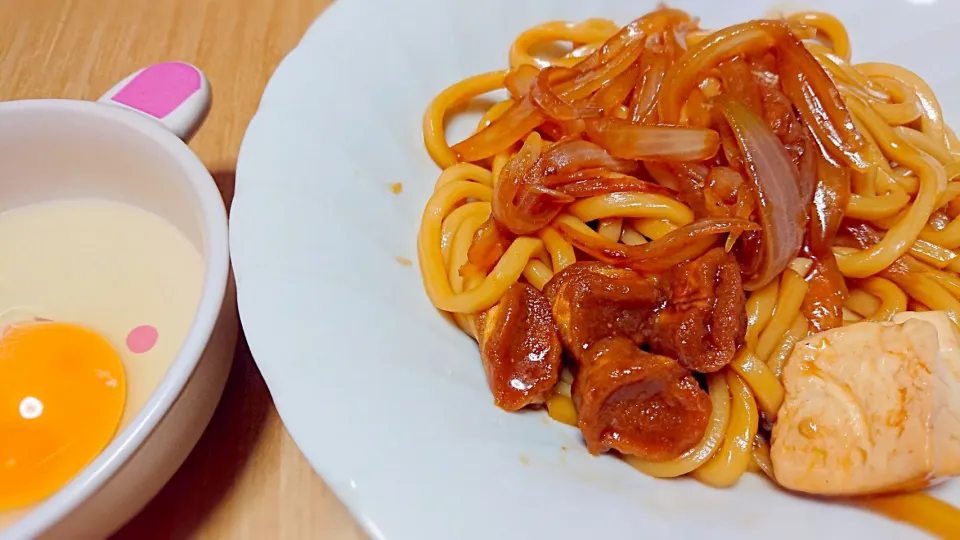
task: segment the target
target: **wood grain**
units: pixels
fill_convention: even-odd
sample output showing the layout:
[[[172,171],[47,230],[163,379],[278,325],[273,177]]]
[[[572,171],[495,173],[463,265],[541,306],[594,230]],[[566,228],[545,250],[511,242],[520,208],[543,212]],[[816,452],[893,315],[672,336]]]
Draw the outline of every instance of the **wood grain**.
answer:
[[[48,97],[95,99],[126,75],[146,65],[167,60],[183,60],[197,65],[210,79],[215,99],[210,116],[191,146],[213,173],[227,203],[232,198],[235,166],[241,139],[269,76],[313,20],[332,0],[0,0],[0,100]],[[365,537],[343,506],[309,466],[282,425],[242,336],[224,398],[203,438],[180,471],[150,505],[114,537],[119,539],[224,538],[238,539],[295,538],[356,540]]]

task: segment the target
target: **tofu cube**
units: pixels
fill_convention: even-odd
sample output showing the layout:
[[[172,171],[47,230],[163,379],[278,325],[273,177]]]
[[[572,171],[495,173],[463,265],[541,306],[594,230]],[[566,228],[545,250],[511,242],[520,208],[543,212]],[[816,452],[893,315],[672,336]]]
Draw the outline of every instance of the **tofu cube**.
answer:
[[[919,489],[960,471],[960,334],[945,314],[937,312],[902,313],[892,322],[863,322],[815,334],[799,342],[783,368],[785,395],[772,435],[771,457],[777,482],[788,489],[817,495],[838,496],[863,495]]]

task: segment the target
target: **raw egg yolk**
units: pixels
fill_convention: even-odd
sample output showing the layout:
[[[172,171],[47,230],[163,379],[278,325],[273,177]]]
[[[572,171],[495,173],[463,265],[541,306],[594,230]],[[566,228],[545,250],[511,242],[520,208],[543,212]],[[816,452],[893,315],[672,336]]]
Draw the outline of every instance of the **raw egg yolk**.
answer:
[[[34,322],[10,325],[0,335],[0,511],[29,505],[41,501],[61,488],[95,458],[112,439],[122,416],[126,395],[126,380],[120,356],[105,338],[83,327],[59,322]]]

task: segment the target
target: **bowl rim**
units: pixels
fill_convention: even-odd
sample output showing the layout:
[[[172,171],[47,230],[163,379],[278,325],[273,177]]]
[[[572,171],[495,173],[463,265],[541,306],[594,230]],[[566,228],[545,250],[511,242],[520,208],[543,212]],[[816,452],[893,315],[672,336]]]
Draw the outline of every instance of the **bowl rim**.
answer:
[[[144,135],[178,161],[191,185],[201,213],[201,226],[208,250],[204,258],[205,269],[200,299],[190,328],[173,362],[155,390],[128,426],[118,433],[103,451],[76,476],[52,496],[30,508],[25,515],[0,532],[0,538],[36,537],[61,520],[99,490],[134,454],[157,427],[178,397],[193,374],[209,341],[225,299],[230,268],[227,211],[213,177],[201,161],[186,144],[156,121],[124,109],[96,102],[62,99],[33,99],[0,102],[0,114],[39,112],[66,112],[83,114],[95,121],[119,123]]]

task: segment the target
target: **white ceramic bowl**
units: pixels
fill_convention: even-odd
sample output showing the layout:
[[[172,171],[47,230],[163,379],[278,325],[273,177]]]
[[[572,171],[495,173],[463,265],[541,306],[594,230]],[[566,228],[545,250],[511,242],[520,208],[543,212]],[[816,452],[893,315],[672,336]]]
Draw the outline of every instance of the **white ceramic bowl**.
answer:
[[[421,117],[429,101],[444,88],[465,77],[506,67],[510,43],[523,29],[545,21],[607,17],[624,24],[655,7],[657,0],[338,0],[315,23],[273,76],[242,143],[231,220],[231,244],[245,335],[284,422],[309,461],[320,472],[373,538],[389,540],[627,538],[898,538],[922,536],[917,531],[854,508],[791,496],[751,474],[730,490],[714,490],[687,479],[673,481],[649,479],[611,456],[589,457],[577,430],[548,420],[541,411],[510,415],[494,407],[474,342],[440,316],[425,296],[419,270],[396,263],[397,256],[416,261],[416,236],[422,211],[439,173],[422,146]],[[940,0],[667,0],[701,18],[705,27],[715,28],[763,16],[772,8],[825,9],[840,17],[850,31],[854,60],[895,62],[914,70],[933,86],[953,127],[960,121],[960,72],[952,62],[960,2]],[[476,117],[453,120],[449,139],[459,140],[476,125]],[[960,479],[935,490],[937,496],[960,504]],[[394,181],[404,184],[399,196],[388,188]]]
[[[192,326],[167,374],[137,416],[90,465],[55,495],[34,507],[0,533],[2,540],[29,538],[99,538],[107,536],[136,514],[176,471],[200,437],[218,403],[232,360],[238,329],[235,300],[229,262],[226,212],[216,185],[203,164],[177,135],[187,136],[201,123],[209,104],[209,87],[198,70],[200,85],[180,102],[128,100],[131,105],[121,105],[110,99],[129,79],[114,88],[100,103],[63,100],[35,100],[0,103],[0,212],[29,203],[74,198],[101,198],[135,205],[168,220],[198,248],[206,265],[202,293]],[[174,106],[160,120],[132,110],[144,103],[153,112]],[[185,73],[183,64],[174,67]]]

